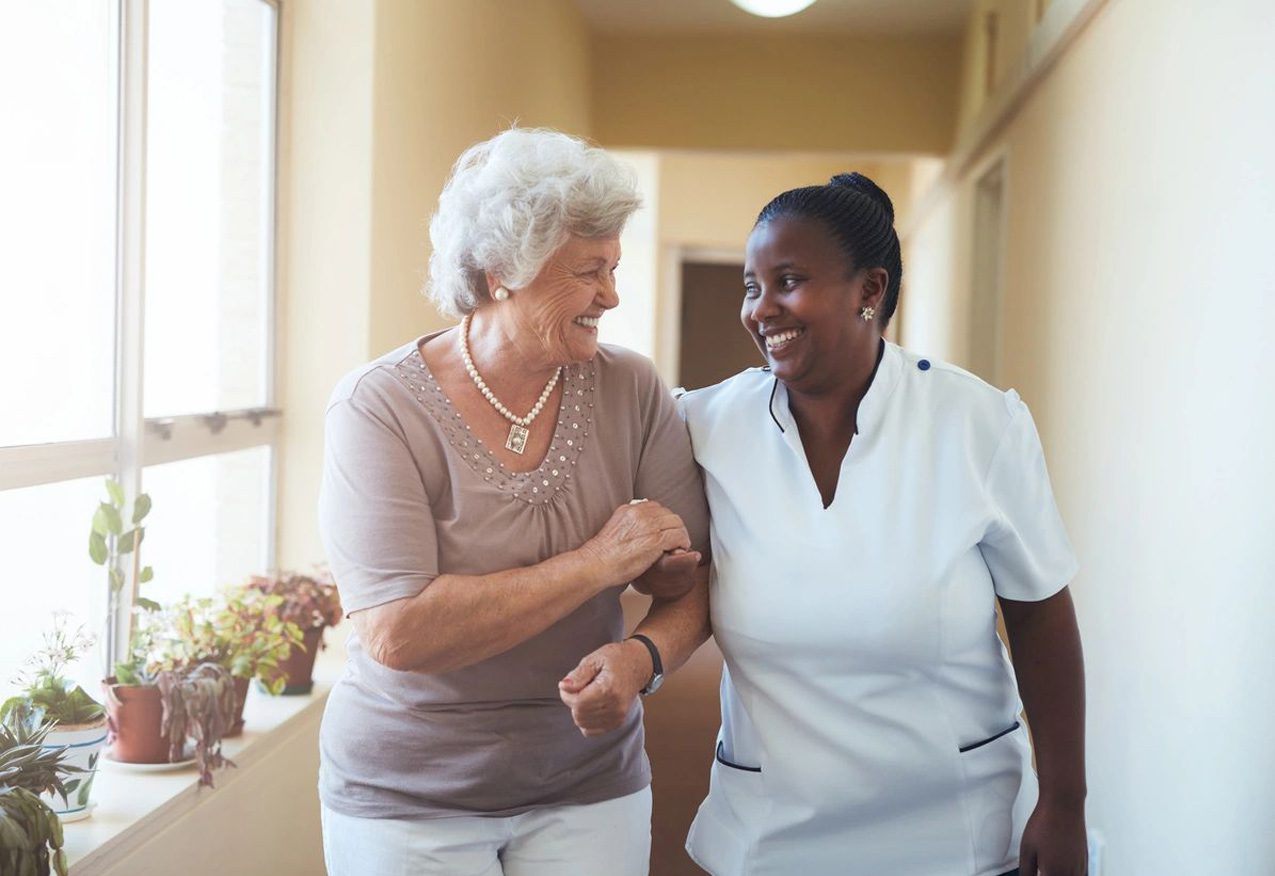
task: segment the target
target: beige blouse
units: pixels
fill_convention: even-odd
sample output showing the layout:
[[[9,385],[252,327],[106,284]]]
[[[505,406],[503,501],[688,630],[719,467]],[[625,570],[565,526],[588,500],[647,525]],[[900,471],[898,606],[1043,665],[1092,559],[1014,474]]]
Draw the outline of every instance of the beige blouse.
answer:
[[[335,389],[327,410],[325,464],[319,511],[322,537],[347,613],[418,594],[439,574],[479,575],[534,564],[580,546],[601,528],[616,508],[639,496],[657,500],[682,516],[696,549],[707,554],[708,520],[702,482],[673,400],[648,360],[622,348],[603,345],[592,361],[564,369],[564,390],[551,448],[538,470],[520,474],[507,471],[470,430],[428,370],[417,350],[423,337],[347,375]],[[621,729],[597,738],[582,738],[558,696],[557,683],[586,653],[623,637],[619,587],[595,596],[546,631],[497,656],[457,671],[437,674],[392,671],[371,659],[351,634],[347,669],[329,697],[321,731],[321,797],[327,807],[352,816],[406,818],[467,814],[510,815],[547,805],[592,803],[633,793],[650,783],[639,705]]]

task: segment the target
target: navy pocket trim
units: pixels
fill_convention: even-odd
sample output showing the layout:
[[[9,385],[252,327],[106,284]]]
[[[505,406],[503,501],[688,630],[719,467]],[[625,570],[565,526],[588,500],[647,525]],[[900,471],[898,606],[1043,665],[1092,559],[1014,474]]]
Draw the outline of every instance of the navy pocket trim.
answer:
[[[716,749],[715,756],[716,760],[721,764],[730,768],[743,771],[758,773],[762,771],[760,767],[750,767],[737,764],[727,760],[723,755],[724,743],[719,741]]]
[[[1020,727],[1020,721],[1015,721],[1013,725],[1006,729],[986,739],[960,748],[958,753],[965,753],[982,747],[1003,737],[1016,730]]]

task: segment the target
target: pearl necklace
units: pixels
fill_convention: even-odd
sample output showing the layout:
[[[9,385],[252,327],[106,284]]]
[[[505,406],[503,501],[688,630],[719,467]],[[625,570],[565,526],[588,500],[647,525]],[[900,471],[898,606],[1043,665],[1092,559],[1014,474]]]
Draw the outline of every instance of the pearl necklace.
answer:
[[[529,427],[541,411],[552,393],[562,372],[562,366],[558,367],[546,385],[538,400],[525,417],[518,417],[505,407],[487,385],[475,367],[468,347],[468,335],[472,314],[467,314],[462,321],[460,333],[460,350],[466,372],[485,399],[506,419],[512,424],[505,446],[507,450],[523,455],[529,435]]]

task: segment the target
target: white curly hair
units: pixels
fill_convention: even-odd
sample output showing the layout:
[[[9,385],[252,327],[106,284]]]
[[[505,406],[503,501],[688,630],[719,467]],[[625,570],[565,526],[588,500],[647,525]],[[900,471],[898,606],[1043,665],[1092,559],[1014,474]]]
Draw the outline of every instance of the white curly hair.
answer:
[[[570,135],[553,130],[512,128],[467,149],[455,163],[428,228],[432,245],[427,294],[441,312],[454,318],[470,313],[489,297],[485,273],[495,274],[510,290],[525,287],[536,277],[550,257],[570,236],[605,237],[619,235],[628,219],[641,205],[634,171],[602,149]]]

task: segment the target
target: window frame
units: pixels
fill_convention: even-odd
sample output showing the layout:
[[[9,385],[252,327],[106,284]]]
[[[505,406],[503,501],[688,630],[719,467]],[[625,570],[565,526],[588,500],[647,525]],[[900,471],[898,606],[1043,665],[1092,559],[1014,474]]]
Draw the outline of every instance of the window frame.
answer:
[[[272,10],[262,62],[268,86],[265,110],[265,168],[262,290],[265,297],[264,406],[148,419],[143,415],[146,199],[147,67],[149,0],[115,0],[111,4],[112,68],[117,96],[113,436],[102,438],[0,447],[0,492],[89,477],[114,477],[131,499],[140,493],[145,467],[264,446],[271,448],[267,490],[266,564],[275,564],[281,411],[277,406],[278,218],[279,97],[281,33],[279,0],[253,0]],[[124,656],[136,594],[126,587],[117,598],[108,597],[105,655],[111,664]],[[90,510],[85,508],[86,530]]]

